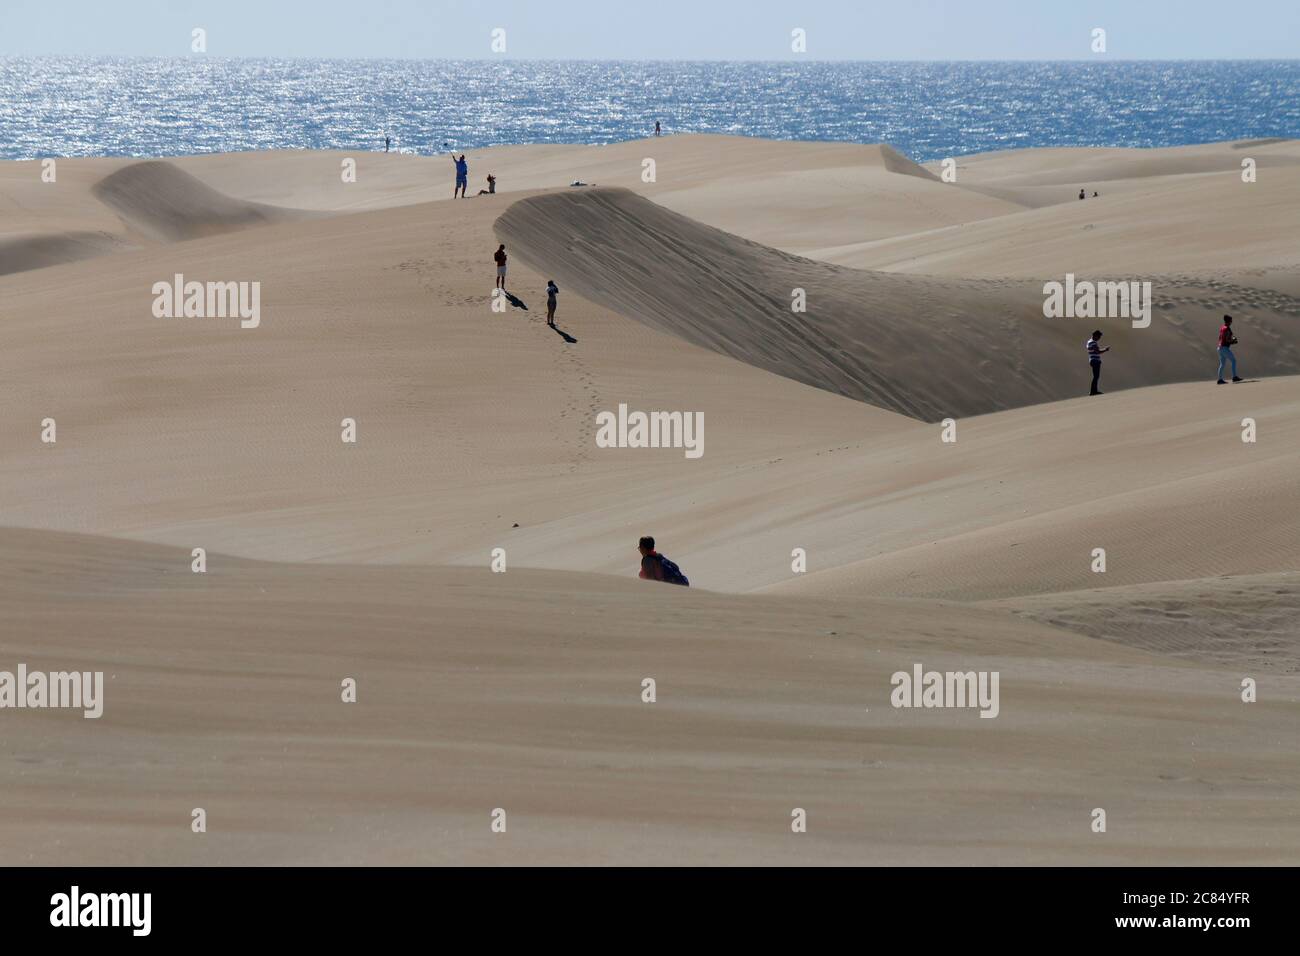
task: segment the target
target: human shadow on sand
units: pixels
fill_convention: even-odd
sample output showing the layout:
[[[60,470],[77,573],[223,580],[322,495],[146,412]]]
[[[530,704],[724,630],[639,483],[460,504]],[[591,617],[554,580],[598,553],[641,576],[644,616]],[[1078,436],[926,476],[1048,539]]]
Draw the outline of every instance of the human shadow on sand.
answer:
[[[549,327],[563,338],[566,343],[573,344],[577,342],[577,339],[561,329],[557,326],[548,324]]]
[[[527,306],[523,301],[513,294],[508,292],[509,291],[502,290],[506,299],[513,307],[522,309],[525,311],[529,311]]]

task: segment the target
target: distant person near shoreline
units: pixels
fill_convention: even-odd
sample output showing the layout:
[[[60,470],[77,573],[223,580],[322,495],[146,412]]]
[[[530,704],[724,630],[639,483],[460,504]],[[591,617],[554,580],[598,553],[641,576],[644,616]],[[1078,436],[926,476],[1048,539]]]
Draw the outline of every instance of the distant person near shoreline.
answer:
[[[1091,382],[1090,395],[1097,395],[1104,394],[1098,388],[1102,362],[1101,355],[1109,351],[1109,347],[1104,348],[1100,347],[1100,340],[1103,334],[1101,330],[1095,330],[1085,344],[1088,353],[1092,376]]]
[[[639,578],[690,587],[689,581],[676,564],[660,554],[655,549],[655,539],[651,536],[642,536],[639,541],[638,550],[642,556]]]
[[[1230,363],[1232,372],[1232,382],[1242,382],[1242,378],[1238,377],[1236,359],[1231,346],[1237,344],[1238,340],[1231,328],[1233,320],[1230,315],[1224,315],[1224,323],[1219,332],[1218,343],[1219,363],[1217,384],[1226,384],[1224,377],[1225,363]]]
[[[505,251],[505,245],[501,244],[494,255],[494,260],[496,264],[496,287],[505,290],[505,286],[507,270],[507,255]]]
[[[661,134],[661,126],[660,122],[656,119],[654,127],[654,136],[659,137]]]
[[[466,193],[468,182],[468,167],[465,154],[463,152],[459,158],[452,156],[456,171],[456,184],[453,193],[453,198],[457,198],[459,192],[459,198],[467,198]]]
[[[385,136],[385,151],[387,154],[390,150],[391,142],[391,137]]]

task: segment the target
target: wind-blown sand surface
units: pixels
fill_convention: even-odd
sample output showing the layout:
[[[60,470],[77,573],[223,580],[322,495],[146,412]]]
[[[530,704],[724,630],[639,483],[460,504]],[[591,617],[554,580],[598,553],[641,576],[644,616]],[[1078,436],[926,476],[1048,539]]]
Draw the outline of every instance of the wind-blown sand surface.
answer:
[[[60,160],[54,185],[31,163],[0,164],[0,449],[0,666],[106,671],[106,715],[3,710],[6,795],[0,863],[474,862],[1279,863],[1295,860],[1300,590],[1300,373],[1293,227],[1300,204],[1300,147],[1294,141],[1163,150],[1024,151],[960,159],[955,185],[885,147],[673,137],[606,147],[512,147],[471,154],[471,185],[495,171],[501,194],[451,203],[448,159],[361,154],[355,184],[340,180],[341,153],[232,154],[161,161]],[[1153,281],[1154,322],[1042,318],[1042,282],[1070,272]],[[890,675],[912,666],[1002,673],[1001,714],[891,709]],[[237,318],[154,318],[151,287],[179,272],[191,280],[261,281],[261,326],[242,330]],[[618,407],[703,411],[705,451],[596,448],[594,414]],[[687,592],[635,581],[635,541],[652,532],[697,585]],[[1214,338],[1222,311],[1236,315],[1246,384],[1214,387]],[[1106,397],[1087,399],[1082,341],[1095,324],[1107,330]],[[496,242],[511,252],[509,284],[531,311],[489,309]],[[561,285],[559,335],[543,323],[547,277]],[[791,287],[807,288],[808,314],[789,312]],[[1242,155],[1258,160],[1259,182],[1240,183]],[[208,810],[209,833],[190,833],[191,808]],[[808,809],[809,833],[790,833],[792,808]],[[940,442],[940,417],[957,418],[957,443]],[[358,703],[339,702],[342,678],[358,679]],[[208,573],[189,572],[193,547],[208,549]],[[1240,701],[1242,678],[1259,680],[1259,703]],[[1089,831],[1093,807],[1108,810],[1108,833]],[[507,834],[488,829],[494,807],[509,811]],[[807,550],[808,574],[791,574],[792,549]],[[357,444],[340,442],[341,419],[357,420]],[[487,568],[494,547],[508,552],[507,574]],[[58,443],[39,441],[44,418],[57,419]],[[658,681],[658,702],[641,703],[644,677]],[[642,158],[656,158],[656,182],[641,182]],[[1259,440],[1242,443],[1242,419],[1254,419]]]

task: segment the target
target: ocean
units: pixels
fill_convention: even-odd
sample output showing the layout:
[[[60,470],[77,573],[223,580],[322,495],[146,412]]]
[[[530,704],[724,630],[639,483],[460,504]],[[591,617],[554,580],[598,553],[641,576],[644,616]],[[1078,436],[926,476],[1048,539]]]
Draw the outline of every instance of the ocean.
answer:
[[[143,157],[276,148],[383,149],[386,134],[396,150],[428,154],[454,149],[530,143],[608,143],[649,135],[657,119],[666,133],[711,132],[784,139],[890,143],[917,162],[1005,148],[1060,146],[1170,146],[1230,139],[1300,137],[1300,60],[1271,61],[865,62],[722,62],[278,60],[274,59],[53,57],[0,59],[0,159],[97,155]]]

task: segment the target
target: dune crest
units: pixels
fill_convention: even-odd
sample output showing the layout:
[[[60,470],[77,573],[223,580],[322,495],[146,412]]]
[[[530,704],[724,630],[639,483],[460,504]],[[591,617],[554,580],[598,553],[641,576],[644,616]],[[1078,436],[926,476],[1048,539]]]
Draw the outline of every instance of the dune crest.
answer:
[[[623,189],[596,189],[546,194],[517,201],[496,221],[496,232],[522,258],[592,300],[664,332],[794,380],[926,421],[978,414],[1077,396],[1085,361],[1082,346],[1094,326],[1105,330],[1108,343],[1133,359],[1107,362],[1108,387],[1119,388],[1204,379],[1215,362],[1212,346],[1225,291],[1218,282],[1151,276],[1154,316],[1149,328],[1134,328],[1131,319],[1044,318],[1042,280],[975,280],[862,271],[807,259],[773,249],[692,220]],[[1257,374],[1282,375],[1300,373],[1300,355],[1291,332],[1300,302],[1280,294],[1259,299],[1250,319],[1252,334],[1269,348],[1252,359]],[[793,310],[802,294],[807,312]]]
[[[99,256],[132,248],[128,240],[103,232],[70,231],[62,233],[8,236],[0,237],[0,276]]]
[[[165,161],[148,161],[129,165],[109,175],[91,188],[95,197],[116,211],[128,228],[156,241],[167,242],[182,241],[256,226],[311,218],[315,213],[235,199],[208,186],[199,179]]]

